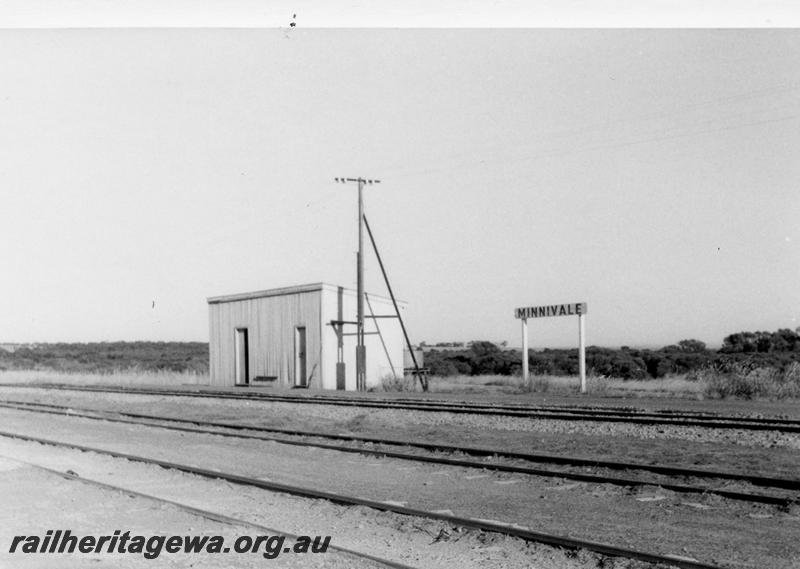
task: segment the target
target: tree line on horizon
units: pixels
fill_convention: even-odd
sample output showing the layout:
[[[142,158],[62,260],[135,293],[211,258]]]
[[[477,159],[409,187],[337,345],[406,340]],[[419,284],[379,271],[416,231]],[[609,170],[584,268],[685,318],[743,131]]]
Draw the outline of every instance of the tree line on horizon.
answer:
[[[71,373],[111,373],[117,371],[138,370],[150,372],[159,371],[208,373],[208,343],[200,342],[155,342],[135,341],[131,342],[66,343],[50,343],[24,344],[16,346],[12,349],[0,347],[0,370],[50,370]]]
[[[640,349],[624,346],[618,349],[589,346],[586,350],[587,373],[626,379],[662,378],[668,375],[688,373],[712,365],[746,361],[758,366],[784,369],[793,362],[800,361],[800,327],[795,330],[783,329],[773,332],[739,332],[726,336],[719,350],[710,350],[701,340],[689,339],[658,349]],[[127,370],[208,373],[208,342],[152,342],[128,342],[7,344],[0,348],[0,370],[50,370],[72,373],[108,373]],[[518,375],[521,370],[521,351],[488,341],[475,341],[461,344],[453,343],[444,350],[424,345],[424,364],[432,375]],[[547,375],[576,375],[578,371],[577,349],[545,349],[529,353],[529,369],[532,374]]]
[[[590,346],[586,348],[586,360],[587,374],[626,379],[648,379],[688,373],[710,366],[746,361],[761,367],[773,367],[782,371],[792,362],[800,361],[800,328],[795,330],[783,329],[773,332],[739,332],[726,336],[719,350],[710,350],[701,340],[689,339],[657,349],[641,349],[624,346],[618,349]],[[457,375],[517,375],[521,373],[521,349],[505,349],[490,341],[472,341],[462,349],[439,350],[429,347],[424,348],[425,365],[432,375],[444,376]],[[560,376],[577,375],[579,366],[577,349],[546,349],[528,353],[530,374]]]

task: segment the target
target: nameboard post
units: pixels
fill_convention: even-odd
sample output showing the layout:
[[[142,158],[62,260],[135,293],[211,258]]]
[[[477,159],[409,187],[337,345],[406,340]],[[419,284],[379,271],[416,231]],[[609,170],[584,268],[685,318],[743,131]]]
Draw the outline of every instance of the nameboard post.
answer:
[[[571,303],[565,304],[515,308],[515,317],[522,320],[522,341],[523,345],[522,354],[522,367],[523,381],[526,385],[529,381],[528,358],[528,341],[527,322],[528,318],[534,318],[577,315],[579,326],[579,344],[578,349],[579,361],[580,393],[587,393],[585,357],[585,316],[587,312],[587,303]]]
[[[529,368],[528,353],[529,347],[528,336],[527,321],[526,317],[521,319],[522,325],[522,348],[523,352],[522,357],[522,371],[523,385],[527,386],[529,382]]]
[[[579,372],[581,384],[580,392],[584,394],[587,393],[585,357],[585,313],[581,312],[578,316],[579,326]]]

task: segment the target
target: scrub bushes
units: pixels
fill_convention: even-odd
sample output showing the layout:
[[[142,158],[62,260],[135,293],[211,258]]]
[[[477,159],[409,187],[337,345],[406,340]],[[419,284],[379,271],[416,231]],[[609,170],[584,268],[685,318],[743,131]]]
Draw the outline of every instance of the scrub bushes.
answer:
[[[690,378],[705,382],[705,394],[710,397],[723,398],[731,397],[744,399],[765,398],[783,399],[792,398],[800,398],[800,363],[796,362],[791,363],[783,369],[771,366],[765,367],[746,361],[735,361],[706,367],[690,374]]]

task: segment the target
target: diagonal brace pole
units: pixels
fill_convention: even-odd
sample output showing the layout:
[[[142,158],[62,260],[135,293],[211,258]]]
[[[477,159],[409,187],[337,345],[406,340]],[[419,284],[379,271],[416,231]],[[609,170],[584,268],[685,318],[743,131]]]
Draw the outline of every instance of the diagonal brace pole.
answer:
[[[428,382],[420,370],[404,323],[398,306],[390,284],[372,232],[365,215],[363,215],[363,220],[378,261],[379,265],[396,312],[398,317],[405,340],[412,358],[415,370],[415,374],[419,380],[422,387],[423,391],[428,391]]]

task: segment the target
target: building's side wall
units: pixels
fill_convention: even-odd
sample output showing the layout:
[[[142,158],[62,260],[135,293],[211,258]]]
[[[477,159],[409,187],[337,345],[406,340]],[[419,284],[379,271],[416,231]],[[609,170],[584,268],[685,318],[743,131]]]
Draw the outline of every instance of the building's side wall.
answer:
[[[365,333],[377,332],[376,324],[382,335],[365,334],[366,360],[366,378],[367,388],[379,386],[383,377],[392,376],[392,367],[399,378],[403,376],[403,356],[404,340],[399,322],[396,318],[373,319],[368,317],[370,313],[369,307],[365,301]],[[323,290],[322,313],[323,354],[322,361],[324,372],[324,381],[322,386],[327,389],[336,389],[336,371],[338,338],[334,327],[329,324],[333,320],[355,321],[357,313],[356,294],[351,290],[343,289],[339,291],[337,287],[328,287]],[[345,364],[346,390],[356,390],[355,368],[356,326],[348,323],[343,329],[346,334],[343,338],[343,360]],[[391,300],[370,295],[369,300],[375,315],[391,315],[395,314]],[[405,303],[400,303],[401,315],[405,310]],[[381,342],[381,336],[386,347]]]
[[[311,378],[311,386],[318,386],[322,367],[321,356],[322,352],[319,320],[321,311],[321,290],[307,292],[209,304],[210,332],[210,383],[217,386],[231,386],[235,384],[235,329],[248,328],[249,374],[251,381],[256,376],[276,376],[278,384],[286,386],[293,385],[295,381],[295,328],[303,325],[306,329],[306,349],[307,373]]]

